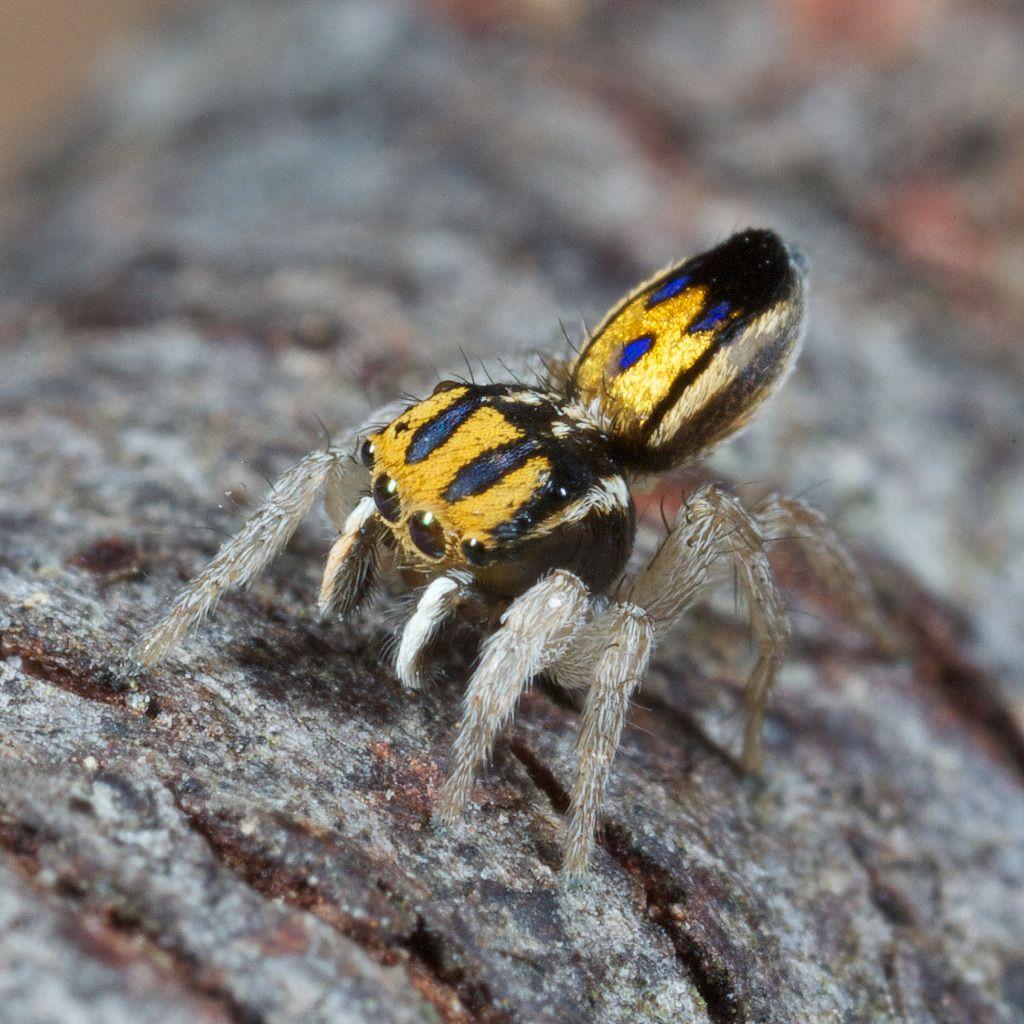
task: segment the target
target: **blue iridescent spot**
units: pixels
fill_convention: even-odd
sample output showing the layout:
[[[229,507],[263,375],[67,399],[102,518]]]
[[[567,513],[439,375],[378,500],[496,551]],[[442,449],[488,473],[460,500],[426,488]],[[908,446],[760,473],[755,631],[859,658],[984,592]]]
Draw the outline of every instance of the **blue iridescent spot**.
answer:
[[[691,280],[690,275],[682,275],[667,281],[648,297],[646,304],[647,309],[676,296],[682,291]]]
[[[730,306],[728,302],[722,302],[717,304],[709,310],[700,321],[690,326],[689,332],[704,331],[712,329],[725,319],[730,310]]]
[[[650,350],[654,343],[654,337],[650,335],[644,335],[630,341],[623,348],[619,363],[620,371],[625,371],[631,367],[644,355]]]

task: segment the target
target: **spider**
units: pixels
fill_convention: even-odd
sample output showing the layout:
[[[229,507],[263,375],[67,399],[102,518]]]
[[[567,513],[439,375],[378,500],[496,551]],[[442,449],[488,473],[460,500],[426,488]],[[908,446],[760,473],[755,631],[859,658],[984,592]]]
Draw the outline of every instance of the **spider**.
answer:
[[[283,475],[268,499],[181,594],[136,650],[139,663],[152,666],[208,615],[227,588],[245,585],[280,552],[320,492],[338,535],[327,557],[319,599],[321,613],[350,614],[366,600],[378,575],[393,567],[419,596],[396,645],[395,674],[409,691],[422,686],[426,650],[446,624],[461,614],[489,629],[469,680],[448,774],[433,817],[443,827],[460,820],[480,768],[524,690],[540,672],[585,695],[577,744],[578,768],[563,833],[563,874],[570,883],[585,877],[610,766],[619,743],[630,697],[642,682],[658,641],[709,588],[731,571],[747,609],[758,654],[744,691],[743,766],[758,769],[765,707],[789,636],[787,616],[766,555],[766,540],[783,533],[803,544],[810,566],[843,592],[870,622],[871,597],[864,577],[821,516],[799,501],[774,496],[750,511],[723,489],[705,485],[682,505],[658,550],[641,569],[627,572],[637,530],[631,487],[638,478],[693,462],[748,423],[755,410],[779,386],[794,362],[803,330],[804,259],[769,230],[749,229],[643,283],[611,310],[575,357],[548,365],[538,385],[443,380],[422,402],[380,412],[377,428],[351,434],[346,446],[311,452]]]

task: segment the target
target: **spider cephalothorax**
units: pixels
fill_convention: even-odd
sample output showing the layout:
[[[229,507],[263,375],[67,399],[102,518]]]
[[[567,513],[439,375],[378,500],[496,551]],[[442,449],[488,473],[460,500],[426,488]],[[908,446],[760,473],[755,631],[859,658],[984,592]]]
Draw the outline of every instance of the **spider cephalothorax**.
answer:
[[[565,874],[578,879],[586,870],[606,778],[621,733],[629,697],[643,679],[657,639],[724,573],[734,577],[747,606],[759,654],[746,687],[745,764],[757,767],[764,708],[789,634],[785,613],[765,552],[765,537],[781,530],[804,544],[811,565],[850,595],[867,623],[877,626],[865,581],[821,517],[799,502],[773,497],[751,512],[723,490],[705,486],[683,506],[651,561],[628,574],[635,533],[630,478],[691,462],[743,426],[783,379],[798,351],[804,303],[803,263],[772,231],[748,229],[711,250],[656,275],[619,303],[592,334],[582,351],[535,386],[444,381],[427,398],[388,415],[378,427],[355,437],[356,458],[334,447],[309,454],[282,477],[269,500],[188,587],[137,651],[142,664],[154,664],[210,611],[226,588],[245,584],[281,550],[320,491],[339,535],[327,558],[320,598],[321,612],[349,613],[365,601],[376,575],[391,565],[420,593],[397,647],[396,674],[409,689],[419,687],[424,654],[444,623],[461,612],[499,625],[483,644],[468,687],[448,778],[434,817],[444,825],[456,822],[470,796],[473,779],[522,691],[539,671],[587,694],[577,748],[580,762],[565,837]]]
[[[409,408],[379,432],[369,435],[360,447],[360,458],[372,472],[371,492],[378,515],[385,521],[407,559],[433,570],[465,569],[473,574],[479,587],[489,594],[514,597],[551,568],[571,569],[593,590],[604,590],[619,576],[629,556],[634,531],[633,508],[627,483],[600,426],[583,408],[552,391],[540,388],[444,382],[425,400]]]

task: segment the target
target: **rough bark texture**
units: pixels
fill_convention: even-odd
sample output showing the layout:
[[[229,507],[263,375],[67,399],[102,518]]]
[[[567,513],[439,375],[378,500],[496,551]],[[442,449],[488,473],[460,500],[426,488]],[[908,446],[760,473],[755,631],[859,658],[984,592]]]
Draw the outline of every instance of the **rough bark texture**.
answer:
[[[827,4],[352,3],[308,1],[228,4],[142,59],[114,90],[108,111],[23,186],[10,204],[0,327],[0,1020],[5,1022],[276,1021],[621,1022],[1010,1022],[1024,1020],[1024,693],[1018,674],[1024,540],[1022,401],[1024,28],[1010,4]],[[128,647],[285,464],[320,442],[317,423],[351,425],[372,400],[429,387],[438,367],[560,342],[559,316],[575,336],[641,275],[749,223],[774,225],[806,246],[814,260],[813,323],[804,359],[782,398],[713,464],[714,475],[811,496],[866,553],[906,653],[879,655],[779,544],[797,635],[769,714],[764,778],[742,778],[731,764],[748,639],[727,598],[661,649],[618,756],[591,884],[566,894],[557,885],[557,826],[571,781],[575,710],[543,684],[525,699],[461,833],[442,839],[427,827],[456,718],[463,664],[417,698],[401,692],[381,652],[387,614],[320,625],[311,611],[328,529],[317,520],[251,591],[228,598],[215,622],[162,669],[137,677],[120,671]],[[660,486],[671,501],[694,475]]]

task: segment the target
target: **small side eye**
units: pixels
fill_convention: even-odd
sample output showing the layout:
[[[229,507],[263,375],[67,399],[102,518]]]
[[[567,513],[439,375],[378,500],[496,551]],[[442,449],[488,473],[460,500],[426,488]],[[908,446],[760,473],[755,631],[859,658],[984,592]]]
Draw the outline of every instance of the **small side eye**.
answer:
[[[365,467],[372,468],[374,463],[375,449],[375,445],[369,438],[365,438],[361,443],[358,450],[358,457],[360,461]]]
[[[409,533],[413,542],[419,550],[429,558],[437,559],[442,557],[445,550],[443,529],[432,512],[422,511],[414,514],[409,521]]]
[[[492,551],[484,544],[475,538],[471,538],[463,542],[461,549],[466,560],[471,564],[478,567],[486,565],[490,560],[492,556]]]
[[[442,392],[447,391],[460,386],[459,382],[450,380],[443,380],[436,385],[432,393],[435,395]]]
[[[373,496],[376,507],[380,515],[385,519],[391,522],[397,522],[400,517],[400,509],[401,505],[398,493],[398,485],[395,479],[385,474],[376,479],[373,485]]]

